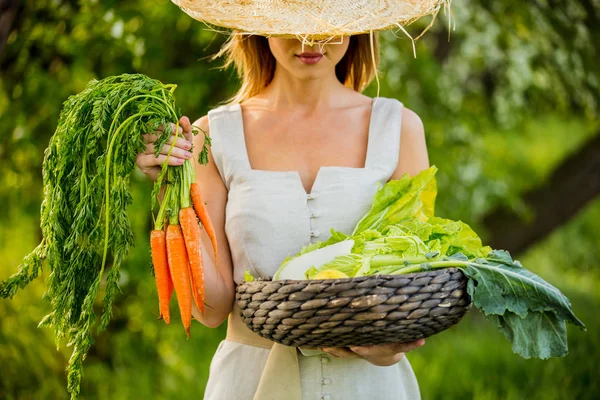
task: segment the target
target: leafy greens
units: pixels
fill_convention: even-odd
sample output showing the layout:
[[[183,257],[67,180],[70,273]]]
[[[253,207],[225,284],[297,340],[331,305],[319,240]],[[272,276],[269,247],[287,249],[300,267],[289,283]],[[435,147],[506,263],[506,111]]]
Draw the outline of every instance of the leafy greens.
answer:
[[[390,181],[375,194],[371,210],[360,219],[351,236],[332,230],[333,235],[328,241],[311,245],[303,249],[299,255],[336,243],[347,238],[355,241],[351,253],[339,256],[323,265],[310,267],[305,274],[309,280],[323,270],[337,270],[351,277],[365,276],[379,274],[404,274],[452,267],[460,269],[469,279],[467,290],[475,306],[500,329],[511,343],[514,352],[526,358],[534,357],[543,359],[563,356],[568,353],[566,334],[566,321],[585,330],[584,324],[574,315],[568,299],[556,288],[525,268],[517,261],[513,260],[507,251],[495,250],[483,245],[478,235],[465,223],[434,216],[434,204],[437,193],[435,179],[436,167],[431,167],[412,178],[406,175],[401,179]],[[285,268],[285,261],[279,269]]]

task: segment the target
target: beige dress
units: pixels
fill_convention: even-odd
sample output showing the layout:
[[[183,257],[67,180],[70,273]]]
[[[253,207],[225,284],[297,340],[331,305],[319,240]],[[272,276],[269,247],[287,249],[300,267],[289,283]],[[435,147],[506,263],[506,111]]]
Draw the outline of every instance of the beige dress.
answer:
[[[208,113],[214,160],[228,191],[225,228],[231,251],[235,283],[241,282],[246,268],[255,276],[272,276],[286,257],[297,253],[304,245],[329,238],[331,228],[349,234],[361,216],[369,210],[373,196],[379,186],[388,181],[398,164],[402,104],[397,100],[379,97],[374,99],[371,114],[366,162],[364,168],[325,166],[320,168],[310,194],[306,192],[297,171],[267,171],[251,169],[246,148],[241,109],[238,104],[218,107]],[[385,367],[375,366],[362,359],[343,359],[331,357],[320,351],[298,353],[302,400],[396,399],[419,400],[420,396],[417,382],[406,356],[396,365]],[[205,400],[248,400],[253,398],[270,350],[225,340],[220,343],[211,364],[209,379],[205,393]]]

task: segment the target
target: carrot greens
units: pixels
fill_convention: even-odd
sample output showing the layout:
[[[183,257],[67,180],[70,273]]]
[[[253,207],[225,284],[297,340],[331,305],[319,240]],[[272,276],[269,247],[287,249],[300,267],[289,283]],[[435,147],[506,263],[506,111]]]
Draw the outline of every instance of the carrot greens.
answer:
[[[133,199],[129,189],[129,178],[134,169],[137,155],[146,149],[142,134],[156,131],[177,122],[180,114],[175,108],[174,85],[168,85],[140,74],[124,74],[90,82],[82,92],[67,99],[60,114],[57,128],[46,150],[43,165],[44,199],[41,208],[42,241],[24,260],[16,273],[0,284],[0,298],[10,298],[39,275],[45,262],[49,272],[45,297],[51,304],[51,311],[39,324],[53,328],[57,344],[65,342],[74,348],[68,366],[68,389],[73,400],[79,397],[82,364],[90,347],[94,343],[92,330],[97,324],[94,305],[102,286],[104,291],[100,321],[96,333],[105,330],[111,318],[113,300],[118,290],[119,269],[133,242],[133,235],[126,209]],[[155,145],[156,157],[173,132],[167,128],[160,133]],[[153,193],[155,199],[167,172],[166,162]],[[206,160],[209,141],[205,140],[200,159]],[[179,172],[172,172],[168,179],[175,179]],[[168,168],[177,171],[179,167]]]

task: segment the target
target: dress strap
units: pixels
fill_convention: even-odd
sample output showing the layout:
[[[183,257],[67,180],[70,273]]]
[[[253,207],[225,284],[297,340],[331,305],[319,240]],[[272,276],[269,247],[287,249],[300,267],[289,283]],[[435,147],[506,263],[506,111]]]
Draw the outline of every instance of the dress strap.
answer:
[[[402,118],[403,104],[396,99],[380,97],[374,99],[369,128],[369,135],[366,162],[365,167],[385,170],[390,176],[397,169],[400,146],[400,137]]]
[[[237,171],[245,170],[249,170],[250,166],[244,137],[243,122],[241,108],[240,104],[232,104],[218,107],[208,112],[210,134],[212,141],[211,150],[215,163],[228,190],[229,189],[232,178]]]

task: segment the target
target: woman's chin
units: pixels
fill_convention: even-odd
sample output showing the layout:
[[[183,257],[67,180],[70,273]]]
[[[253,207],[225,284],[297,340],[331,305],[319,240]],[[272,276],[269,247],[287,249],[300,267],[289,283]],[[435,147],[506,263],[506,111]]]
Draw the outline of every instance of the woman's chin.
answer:
[[[335,70],[331,70],[313,65],[315,66],[304,66],[297,68],[290,72],[298,79],[304,81],[308,81],[319,80],[324,79],[328,77],[332,74],[335,74]]]

